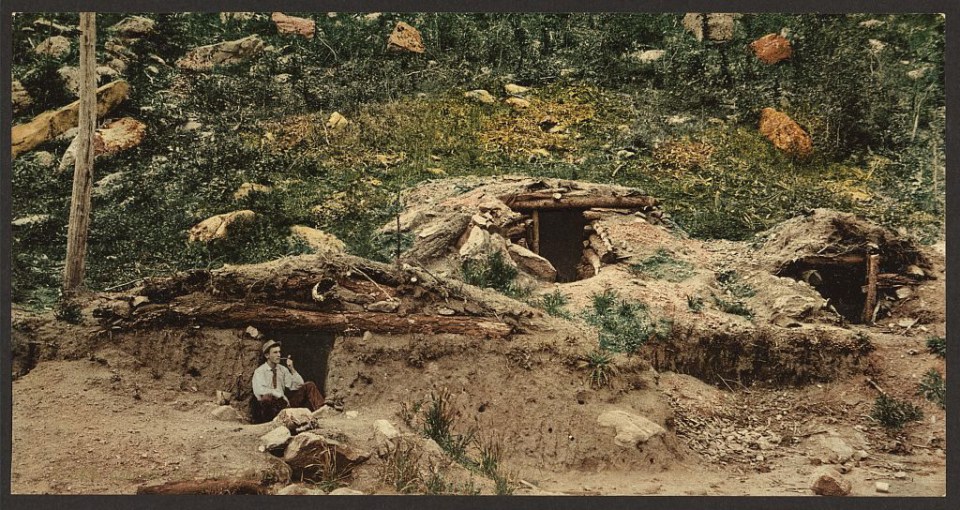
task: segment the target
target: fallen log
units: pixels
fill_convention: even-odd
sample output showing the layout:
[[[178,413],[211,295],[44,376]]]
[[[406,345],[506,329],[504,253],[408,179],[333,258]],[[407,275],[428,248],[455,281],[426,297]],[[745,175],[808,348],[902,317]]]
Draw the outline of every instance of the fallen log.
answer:
[[[161,494],[202,495],[225,495],[229,494],[240,495],[260,495],[269,494],[269,490],[256,482],[245,480],[228,480],[207,479],[203,480],[192,480],[163,483],[165,484],[138,487],[136,494],[140,495]]]
[[[13,158],[57,136],[78,125],[80,100],[58,109],[42,113],[27,123],[14,126],[11,130],[11,149]],[[128,97],[130,88],[126,81],[118,80],[103,86],[97,90],[97,98],[96,117],[101,118]]]
[[[501,198],[510,208],[517,211],[530,210],[580,209],[603,208],[628,209],[640,209],[655,207],[658,203],[656,198],[648,196],[606,195],[578,194],[574,195],[570,194],[565,195],[548,191],[520,194]]]
[[[138,309],[128,323],[135,327],[166,326],[173,324],[197,324],[218,327],[232,328],[247,325],[273,331],[306,331],[336,333],[367,331],[385,334],[452,334],[490,338],[506,338],[513,333],[514,327],[501,321],[480,317],[458,316],[438,316],[421,313],[404,315],[385,312],[323,312],[266,305],[262,303],[232,302],[218,301],[203,295],[192,295],[168,305],[148,305]]]

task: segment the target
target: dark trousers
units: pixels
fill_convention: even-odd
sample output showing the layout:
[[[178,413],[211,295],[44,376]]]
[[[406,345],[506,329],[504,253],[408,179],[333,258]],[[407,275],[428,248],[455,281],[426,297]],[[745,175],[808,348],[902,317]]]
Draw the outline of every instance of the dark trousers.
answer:
[[[256,421],[262,423],[272,420],[283,409],[289,407],[295,408],[300,407],[305,407],[312,411],[319,409],[325,403],[325,397],[313,382],[307,381],[299,388],[295,390],[286,390],[285,393],[289,402],[288,406],[287,400],[270,395],[266,395],[257,402]]]

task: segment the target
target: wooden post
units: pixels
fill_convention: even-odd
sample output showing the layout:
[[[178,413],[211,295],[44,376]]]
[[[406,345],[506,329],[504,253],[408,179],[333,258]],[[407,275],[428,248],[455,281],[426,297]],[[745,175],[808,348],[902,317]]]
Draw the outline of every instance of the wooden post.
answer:
[[[540,251],[540,229],[539,210],[534,209],[532,213],[533,222],[533,226],[532,251],[539,255]]]
[[[96,37],[95,12],[81,12],[80,17],[80,69],[81,73],[78,140],[69,221],[63,288],[65,294],[72,293],[82,282],[84,277],[86,248],[90,217],[94,154],[93,139],[96,122],[96,68],[95,45]]]
[[[874,321],[874,312],[877,302],[877,289],[879,262],[880,254],[870,254],[867,258],[867,271],[865,291],[866,295],[862,317],[862,322],[866,324],[872,324]]]

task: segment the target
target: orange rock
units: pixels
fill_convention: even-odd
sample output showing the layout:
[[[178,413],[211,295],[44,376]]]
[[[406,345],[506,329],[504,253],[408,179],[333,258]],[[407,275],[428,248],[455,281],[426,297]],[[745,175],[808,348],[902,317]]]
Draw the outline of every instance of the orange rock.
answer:
[[[394,30],[391,34],[387,42],[387,50],[392,51],[407,51],[417,53],[423,53],[425,49],[423,44],[421,35],[417,29],[403,22],[398,22]]]
[[[759,127],[760,132],[766,137],[780,150],[795,157],[804,158],[809,157],[813,151],[812,139],[808,133],[787,115],[770,107],[762,109]]]
[[[754,41],[750,46],[757,57],[766,64],[775,64],[783,60],[790,58],[792,54],[792,48],[789,40],[777,34],[770,33]]]
[[[281,34],[288,34],[301,35],[308,39],[313,39],[315,32],[315,21],[308,19],[290,16],[284,14],[279,12],[273,12],[270,19],[275,23],[278,29]]]
[[[132,118],[125,117],[105,125],[96,132],[95,139],[95,154],[111,154],[140,145],[146,134],[146,125]]]

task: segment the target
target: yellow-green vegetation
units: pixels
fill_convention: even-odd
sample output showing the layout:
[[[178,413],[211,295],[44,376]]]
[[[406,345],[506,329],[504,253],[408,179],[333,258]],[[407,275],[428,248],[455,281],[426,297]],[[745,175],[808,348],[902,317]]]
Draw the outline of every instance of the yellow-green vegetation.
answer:
[[[186,269],[262,261],[309,250],[287,240],[290,225],[317,226],[339,237],[354,254],[388,261],[397,242],[374,233],[403,208],[399,190],[443,176],[519,174],[577,179],[636,187],[659,198],[674,224],[694,237],[741,240],[810,208],[825,207],[854,212],[932,243],[943,237],[945,184],[943,62],[944,20],[934,14],[868,15],[743,15],[737,22],[731,42],[719,44],[700,43],[681,26],[682,14],[383,13],[375,19],[356,14],[292,13],[316,21],[316,37],[310,40],[279,34],[267,12],[245,19],[221,19],[217,13],[145,13],[156,22],[156,31],[126,44],[133,57],[124,73],[135,93],[110,116],[133,116],[148,126],[149,137],[139,147],[96,161],[95,178],[117,174],[94,195],[86,284],[94,290],[135,284],[144,278]],[[70,179],[56,173],[44,151],[59,159],[70,141],[58,138],[16,158],[11,168],[13,218],[41,217],[13,228],[13,300],[42,308],[54,302],[64,255]],[[13,18],[11,71],[33,100],[13,114],[16,124],[73,100],[57,70],[77,63],[76,40],[70,53],[59,59],[37,55],[31,48],[53,33],[32,24],[41,14],[22,13]],[[182,71],[173,64],[192,48],[256,34],[272,49],[240,64],[199,72]],[[814,156],[801,161],[780,153],[757,129],[760,109],[774,106],[801,124],[813,138]],[[243,208],[257,212],[256,220],[227,239],[202,245],[186,243],[186,230],[206,217]],[[786,29],[796,44],[792,58],[770,67],[744,49],[757,37]],[[418,27],[427,49],[422,55],[384,51],[385,39],[399,20]],[[98,14],[98,59],[107,63],[107,29],[125,17],[122,13]],[[508,105],[504,84],[530,87],[522,96],[530,105]],[[273,191],[233,198],[242,183],[269,185]],[[484,105],[464,97],[464,91],[487,89],[497,101]],[[77,13],[43,13],[43,17],[61,25],[76,25]],[[663,57],[646,63],[635,56],[646,49],[664,49]],[[327,126],[334,111],[347,119],[346,125]],[[870,38],[885,42],[883,51],[871,51]],[[859,24],[872,18],[882,22],[870,29]],[[200,124],[200,129],[181,129],[188,120]]]
[[[664,248],[660,248],[651,256],[638,263],[630,265],[630,270],[636,273],[648,275],[656,279],[660,279],[672,282],[681,282],[694,275],[695,271],[693,265],[688,262],[681,260]]]

